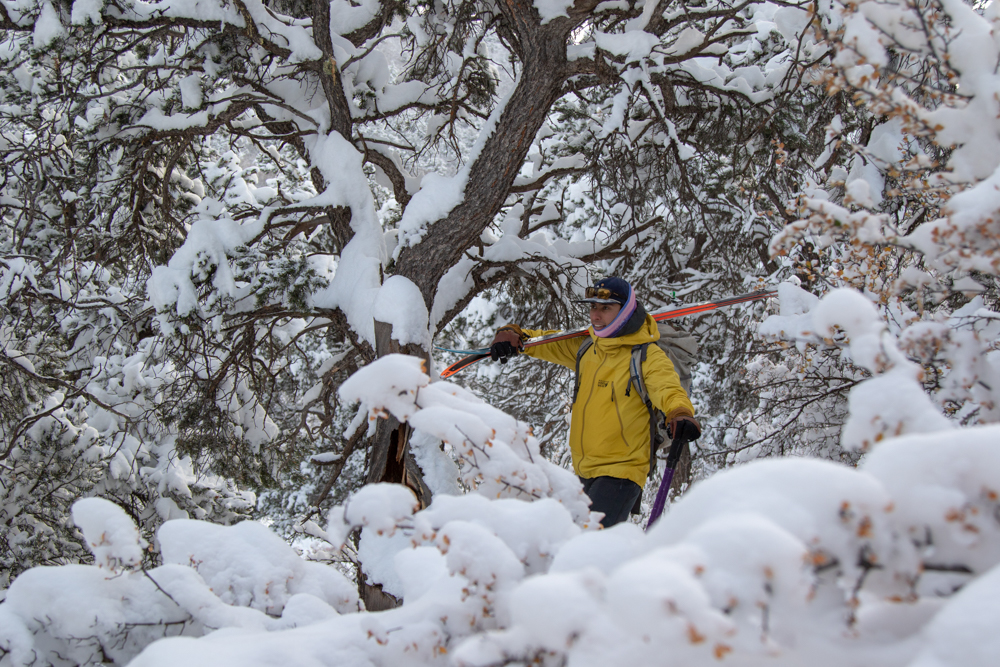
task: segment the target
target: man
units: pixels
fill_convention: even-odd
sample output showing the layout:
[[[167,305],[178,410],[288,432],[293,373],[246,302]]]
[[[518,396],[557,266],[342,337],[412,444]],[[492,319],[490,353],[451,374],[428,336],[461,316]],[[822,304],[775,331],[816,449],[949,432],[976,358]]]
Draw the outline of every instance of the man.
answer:
[[[649,470],[650,452],[649,413],[635,387],[630,385],[629,365],[633,346],[657,341],[660,337],[656,323],[637,300],[630,284],[621,278],[612,277],[601,280],[586,290],[584,302],[590,304],[590,335],[592,344],[579,361],[579,389],[573,405],[570,438],[573,466],[592,502],[591,510],[605,514],[601,525],[608,527],[625,520],[641,494]],[[656,344],[649,344],[642,368],[643,378],[652,404],[664,413],[670,436],[693,440],[700,436],[700,427],[694,416],[694,409],[669,358]],[[558,341],[525,349],[522,344],[527,339],[553,332],[523,329],[513,323],[499,329],[491,346],[491,358],[502,362],[519,353],[575,369],[579,350],[585,338]]]

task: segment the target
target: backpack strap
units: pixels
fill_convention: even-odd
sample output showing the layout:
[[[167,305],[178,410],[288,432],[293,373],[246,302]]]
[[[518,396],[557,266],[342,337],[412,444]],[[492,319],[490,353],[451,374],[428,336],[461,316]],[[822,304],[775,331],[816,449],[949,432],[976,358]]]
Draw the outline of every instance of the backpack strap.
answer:
[[[630,377],[628,386],[626,390],[626,396],[629,395],[630,389],[634,385],[649,414],[650,436],[650,467],[649,474],[651,478],[656,475],[656,452],[660,443],[660,439],[658,431],[658,410],[653,406],[644,382],[642,366],[646,358],[649,343],[633,346],[630,361]]]
[[[575,374],[575,378],[573,394],[573,403],[575,404],[581,383],[580,374],[580,365],[582,357],[593,344],[593,340],[588,335],[585,340],[581,345],[576,354]]]
[[[649,343],[643,343],[632,347],[630,363],[629,369],[630,375],[625,395],[628,396],[633,385],[635,386],[640,397],[648,407],[650,400],[644,382],[642,371],[642,365],[646,358],[647,350]]]

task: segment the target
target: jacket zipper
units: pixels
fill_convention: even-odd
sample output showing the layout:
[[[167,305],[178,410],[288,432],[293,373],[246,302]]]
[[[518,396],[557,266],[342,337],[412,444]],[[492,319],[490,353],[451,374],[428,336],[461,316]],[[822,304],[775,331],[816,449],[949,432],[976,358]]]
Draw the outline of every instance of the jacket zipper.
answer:
[[[598,372],[605,362],[607,357],[605,357],[594,371],[591,383],[591,388],[587,398],[584,404],[581,416],[581,440],[580,444],[581,454],[581,463],[585,457],[585,453],[583,444],[585,439],[582,432],[585,424],[586,411],[597,383],[596,378]],[[595,355],[597,354],[597,345],[596,342],[593,346]]]
[[[611,399],[615,407],[616,415],[618,419],[622,440],[628,448],[628,446],[623,421],[620,412],[613,382],[611,382],[611,386],[612,394]]]

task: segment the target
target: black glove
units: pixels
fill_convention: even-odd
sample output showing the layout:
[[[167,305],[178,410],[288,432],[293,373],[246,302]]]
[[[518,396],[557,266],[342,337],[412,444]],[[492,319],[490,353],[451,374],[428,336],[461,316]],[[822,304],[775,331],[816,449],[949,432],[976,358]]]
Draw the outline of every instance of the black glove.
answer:
[[[509,358],[516,356],[519,352],[523,350],[523,341],[526,337],[517,325],[510,324],[505,326],[498,330],[492,343],[490,349],[490,355],[491,359],[505,364]]]
[[[503,364],[507,363],[508,359],[517,355],[520,351],[511,342],[505,341],[501,341],[493,344],[490,349],[490,358],[495,361],[499,360]]]
[[[701,433],[700,426],[694,417],[684,416],[680,416],[673,419],[668,426],[668,435],[675,440],[692,441],[698,439]]]

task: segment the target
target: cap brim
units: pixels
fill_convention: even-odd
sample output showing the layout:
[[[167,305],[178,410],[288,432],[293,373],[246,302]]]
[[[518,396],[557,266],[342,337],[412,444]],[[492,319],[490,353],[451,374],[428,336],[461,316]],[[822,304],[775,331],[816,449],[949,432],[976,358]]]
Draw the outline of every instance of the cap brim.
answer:
[[[575,299],[575,303],[589,303],[611,305],[622,305],[619,301],[612,299],[603,299],[595,297],[591,298],[587,298],[576,300]]]

